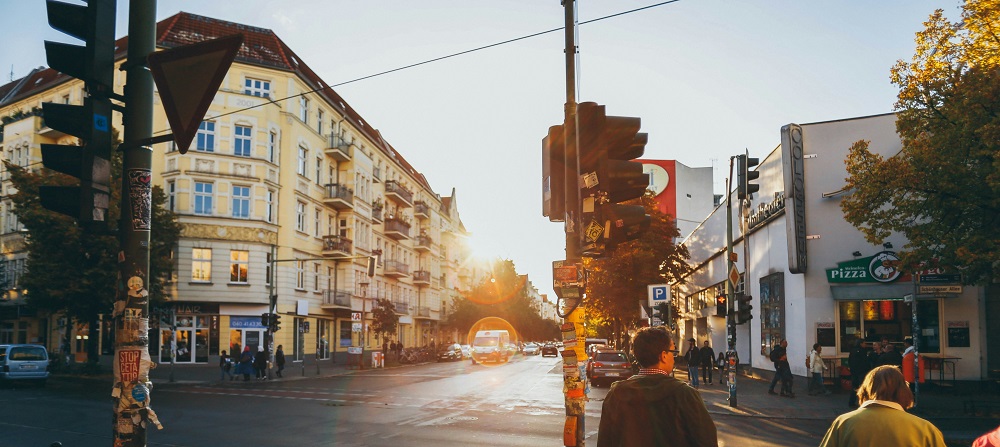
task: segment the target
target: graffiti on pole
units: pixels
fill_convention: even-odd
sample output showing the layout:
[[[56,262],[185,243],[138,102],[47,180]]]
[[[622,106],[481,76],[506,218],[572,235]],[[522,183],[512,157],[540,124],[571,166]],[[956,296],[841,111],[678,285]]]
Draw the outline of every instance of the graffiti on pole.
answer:
[[[128,180],[128,190],[129,200],[131,207],[131,221],[134,230],[150,230],[151,226],[151,174],[149,169],[130,169],[127,176]]]

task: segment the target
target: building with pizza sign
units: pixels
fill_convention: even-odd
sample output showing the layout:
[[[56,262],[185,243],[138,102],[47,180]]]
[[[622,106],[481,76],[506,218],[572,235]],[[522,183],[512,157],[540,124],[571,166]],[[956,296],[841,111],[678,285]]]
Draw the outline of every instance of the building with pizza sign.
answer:
[[[740,361],[761,369],[774,370],[767,356],[774,345],[787,338],[790,364],[795,375],[808,376],[804,360],[814,343],[819,343],[830,365],[843,365],[855,340],[870,342],[886,339],[898,345],[916,332],[919,350],[928,360],[934,378],[940,378],[942,365],[947,379],[979,380],[1000,367],[1000,339],[987,328],[1000,322],[1000,297],[996,288],[960,286],[961,276],[951,271],[900,272],[896,250],[904,249],[907,240],[896,234],[874,246],[843,217],[839,202],[851,192],[843,189],[847,175],[844,163],[850,146],[858,140],[870,140],[870,151],[889,158],[901,151],[901,142],[895,131],[894,113],[807,124],[789,124],[780,129],[780,144],[763,157],[758,167],[760,190],[742,208],[733,193],[733,251],[739,256],[735,264],[740,274],[734,290],[751,296],[753,320],[736,328],[736,346]],[[674,298],[682,316],[678,328],[680,339],[697,338],[699,347],[706,339],[718,350],[727,347],[726,315],[720,315],[715,300],[724,293],[727,274],[726,249],[726,202],[721,203],[683,243],[689,248],[695,271],[680,284],[674,284]]]

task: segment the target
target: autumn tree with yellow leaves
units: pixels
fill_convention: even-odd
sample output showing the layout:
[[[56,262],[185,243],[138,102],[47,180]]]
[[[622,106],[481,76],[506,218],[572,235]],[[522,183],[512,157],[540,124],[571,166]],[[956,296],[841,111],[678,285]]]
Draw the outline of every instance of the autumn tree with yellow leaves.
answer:
[[[897,131],[902,141],[902,151],[886,159],[869,151],[867,141],[858,141],[851,147],[846,163],[849,176],[846,180],[851,194],[840,203],[848,222],[861,230],[870,242],[878,245],[891,234],[899,233],[909,241],[900,253],[904,268],[938,267],[961,273],[966,284],[986,284],[1000,279],[1000,152],[1000,0],[969,0],[961,6],[961,21],[950,22],[940,9],[931,14],[923,30],[916,34],[916,50],[911,62],[899,60],[891,70],[891,81],[900,88],[895,108],[897,115]]]

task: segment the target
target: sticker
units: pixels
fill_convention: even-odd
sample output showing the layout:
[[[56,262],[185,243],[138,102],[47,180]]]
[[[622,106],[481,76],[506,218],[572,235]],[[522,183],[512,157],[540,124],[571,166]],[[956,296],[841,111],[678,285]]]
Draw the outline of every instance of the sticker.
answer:
[[[151,226],[151,174],[149,169],[132,169],[127,172],[128,197],[130,205],[132,226],[134,230],[150,230]]]
[[[117,360],[115,363],[115,376],[120,377],[121,383],[130,383],[135,382],[139,379],[140,373],[140,367],[143,350],[119,350],[116,356]]]
[[[134,387],[133,388],[131,393],[134,400],[140,404],[145,402],[148,396],[149,390],[143,384],[139,384]]]
[[[125,307],[144,307],[148,302],[148,292],[144,287],[144,281],[142,277],[138,276],[131,276],[127,282],[127,287],[128,305]]]

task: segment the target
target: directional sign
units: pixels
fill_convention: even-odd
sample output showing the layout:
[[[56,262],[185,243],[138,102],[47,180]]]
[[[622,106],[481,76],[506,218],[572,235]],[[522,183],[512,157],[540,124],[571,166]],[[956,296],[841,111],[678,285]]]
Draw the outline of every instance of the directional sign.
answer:
[[[650,306],[652,307],[660,303],[668,302],[670,295],[670,288],[669,284],[655,284],[655,285],[647,285],[649,302]]]

